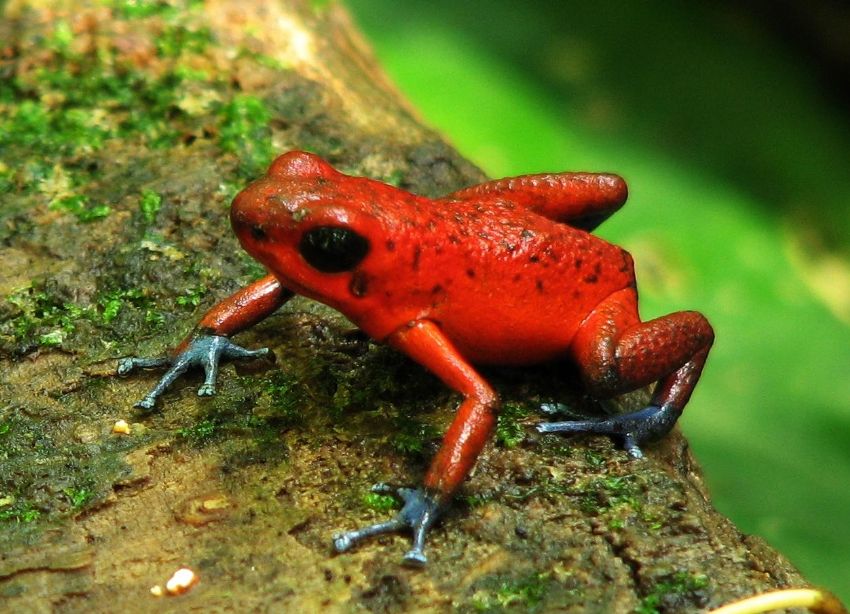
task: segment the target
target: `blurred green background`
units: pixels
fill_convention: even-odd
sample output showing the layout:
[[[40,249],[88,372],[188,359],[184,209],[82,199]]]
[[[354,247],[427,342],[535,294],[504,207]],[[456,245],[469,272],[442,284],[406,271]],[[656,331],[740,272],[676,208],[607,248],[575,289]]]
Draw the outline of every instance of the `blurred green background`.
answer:
[[[829,55],[836,31],[822,37],[819,27],[836,29],[842,21],[827,17],[822,24],[794,20],[794,3],[769,4],[762,15],[757,2],[748,5],[662,2],[541,2],[521,4],[506,0],[466,3],[443,0],[349,0],[349,4],[389,73],[430,124],[438,128],[465,154],[494,177],[555,170],[617,171],[627,179],[631,192],[628,206],[601,227],[598,234],[629,249],[635,257],[645,319],[682,309],[697,309],[709,315],[718,337],[699,387],[683,419],[684,429],[703,465],[716,505],[746,532],[761,535],[783,552],[810,578],[850,602],[850,169],[850,106],[829,83],[842,77],[840,55]]]

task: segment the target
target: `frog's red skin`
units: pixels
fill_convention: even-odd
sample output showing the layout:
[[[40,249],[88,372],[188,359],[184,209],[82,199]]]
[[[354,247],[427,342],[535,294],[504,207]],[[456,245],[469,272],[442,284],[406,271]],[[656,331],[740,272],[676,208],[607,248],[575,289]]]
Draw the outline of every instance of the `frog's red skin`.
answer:
[[[424,532],[471,470],[495,423],[499,397],[471,364],[525,365],[566,357],[577,363],[589,392],[602,399],[657,382],[650,410],[664,409],[649,420],[640,417],[635,437],[620,423],[601,432],[625,436],[630,451],[639,455],[638,442],[668,432],[691,395],[713,340],[713,331],[703,316],[695,312],[679,312],[644,323],[639,320],[632,259],[626,251],[590,234],[591,230],[623,205],[627,194],[625,183],[615,175],[572,173],[533,175],[489,182],[433,200],[369,179],[342,175],[316,155],[291,151],[274,161],[267,174],[243,190],[233,201],[230,220],[243,247],[271,273],[213,307],[174,353],[174,367],[138,406],[151,408],[157,396],[190,364],[203,364],[209,375],[199,394],[213,394],[217,354],[198,341],[230,336],[266,318],[297,292],[338,309],[374,339],[388,343],[426,367],[464,398],[424,481],[425,495],[410,498],[398,520],[343,536],[339,551],[365,536],[406,525],[414,527],[415,545],[407,560],[422,564]],[[347,270],[330,273],[315,269],[302,253],[301,238],[311,229],[328,226],[349,229],[369,242],[365,256]],[[118,372],[163,363],[146,359],[130,359]],[[259,355],[232,345],[241,356]]]
[[[642,324],[639,319],[632,261],[627,252],[590,234],[589,230],[619,208],[627,198],[625,182],[613,175],[570,173],[528,176],[485,183],[433,201],[371,179],[343,175],[315,155],[294,151],[277,158],[266,175],[242,191],[234,201],[230,218],[242,246],[272,273],[214,307],[198,325],[207,333],[229,336],[267,317],[296,292],[337,308],[375,340],[387,342],[433,372],[465,398],[425,479],[425,487],[446,502],[469,472],[494,426],[498,396],[470,364],[526,365],[568,356],[579,366],[589,391],[602,399],[659,381],[654,403],[684,407],[697,380],[714,336],[708,322],[697,312],[681,312]],[[369,254],[353,271],[326,274],[311,267],[298,251],[301,235],[315,226],[346,226],[369,240]]]

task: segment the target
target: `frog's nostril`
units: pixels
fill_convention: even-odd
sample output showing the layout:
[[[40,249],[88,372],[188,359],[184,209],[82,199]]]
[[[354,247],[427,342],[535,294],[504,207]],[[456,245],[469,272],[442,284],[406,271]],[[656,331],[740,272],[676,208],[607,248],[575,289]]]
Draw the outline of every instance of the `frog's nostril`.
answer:
[[[265,230],[261,225],[257,224],[253,224],[250,228],[250,233],[253,238],[258,241],[262,241],[267,239],[267,234]]]

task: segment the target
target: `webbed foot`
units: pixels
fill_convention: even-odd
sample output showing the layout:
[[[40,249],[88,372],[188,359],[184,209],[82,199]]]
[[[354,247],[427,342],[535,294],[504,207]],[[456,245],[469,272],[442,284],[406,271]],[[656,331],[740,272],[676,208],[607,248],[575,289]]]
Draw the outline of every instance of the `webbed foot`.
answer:
[[[403,556],[403,562],[408,565],[418,567],[424,566],[427,562],[427,558],[424,553],[424,544],[426,532],[437,519],[441,510],[441,506],[436,497],[421,489],[398,488],[397,494],[404,502],[403,508],[394,519],[388,521],[367,526],[361,529],[335,534],[333,538],[334,549],[338,552],[345,552],[364,539],[377,535],[409,529],[413,530],[413,547]],[[387,492],[392,489],[380,484],[372,490],[378,492]]]
[[[640,446],[646,442],[658,439],[667,434],[673,427],[681,414],[681,410],[669,405],[660,407],[656,406],[650,406],[638,411],[597,420],[566,421],[538,424],[536,428],[541,433],[561,432],[605,434],[620,439],[626,451],[634,458],[643,458],[643,453]]]
[[[214,335],[199,335],[191,340],[186,349],[172,358],[125,358],[119,361],[117,371],[118,375],[125,375],[138,368],[170,367],[150,392],[133,406],[142,409],[152,409],[158,397],[162,395],[180,375],[193,366],[203,367],[205,374],[205,380],[198,390],[198,396],[211,396],[215,394],[215,383],[218,372],[219,363],[222,358],[235,359],[255,358],[268,355],[270,351],[267,347],[256,350],[249,350],[234,343],[227,337]]]

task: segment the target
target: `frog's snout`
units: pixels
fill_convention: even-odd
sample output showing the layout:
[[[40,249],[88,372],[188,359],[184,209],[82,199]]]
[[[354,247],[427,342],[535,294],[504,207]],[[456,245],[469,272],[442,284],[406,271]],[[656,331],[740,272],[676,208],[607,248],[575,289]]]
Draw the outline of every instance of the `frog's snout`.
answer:
[[[234,199],[231,206],[231,220],[235,230],[256,225],[284,227],[292,224],[293,218],[297,218],[299,210],[298,205],[293,199],[289,199],[282,195],[275,185],[266,181],[260,180],[248,186],[239,193]]]
[[[257,209],[247,189],[239,193],[234,199],[231,205],[230,216],[232,228],[239,234],[257,222]]]

